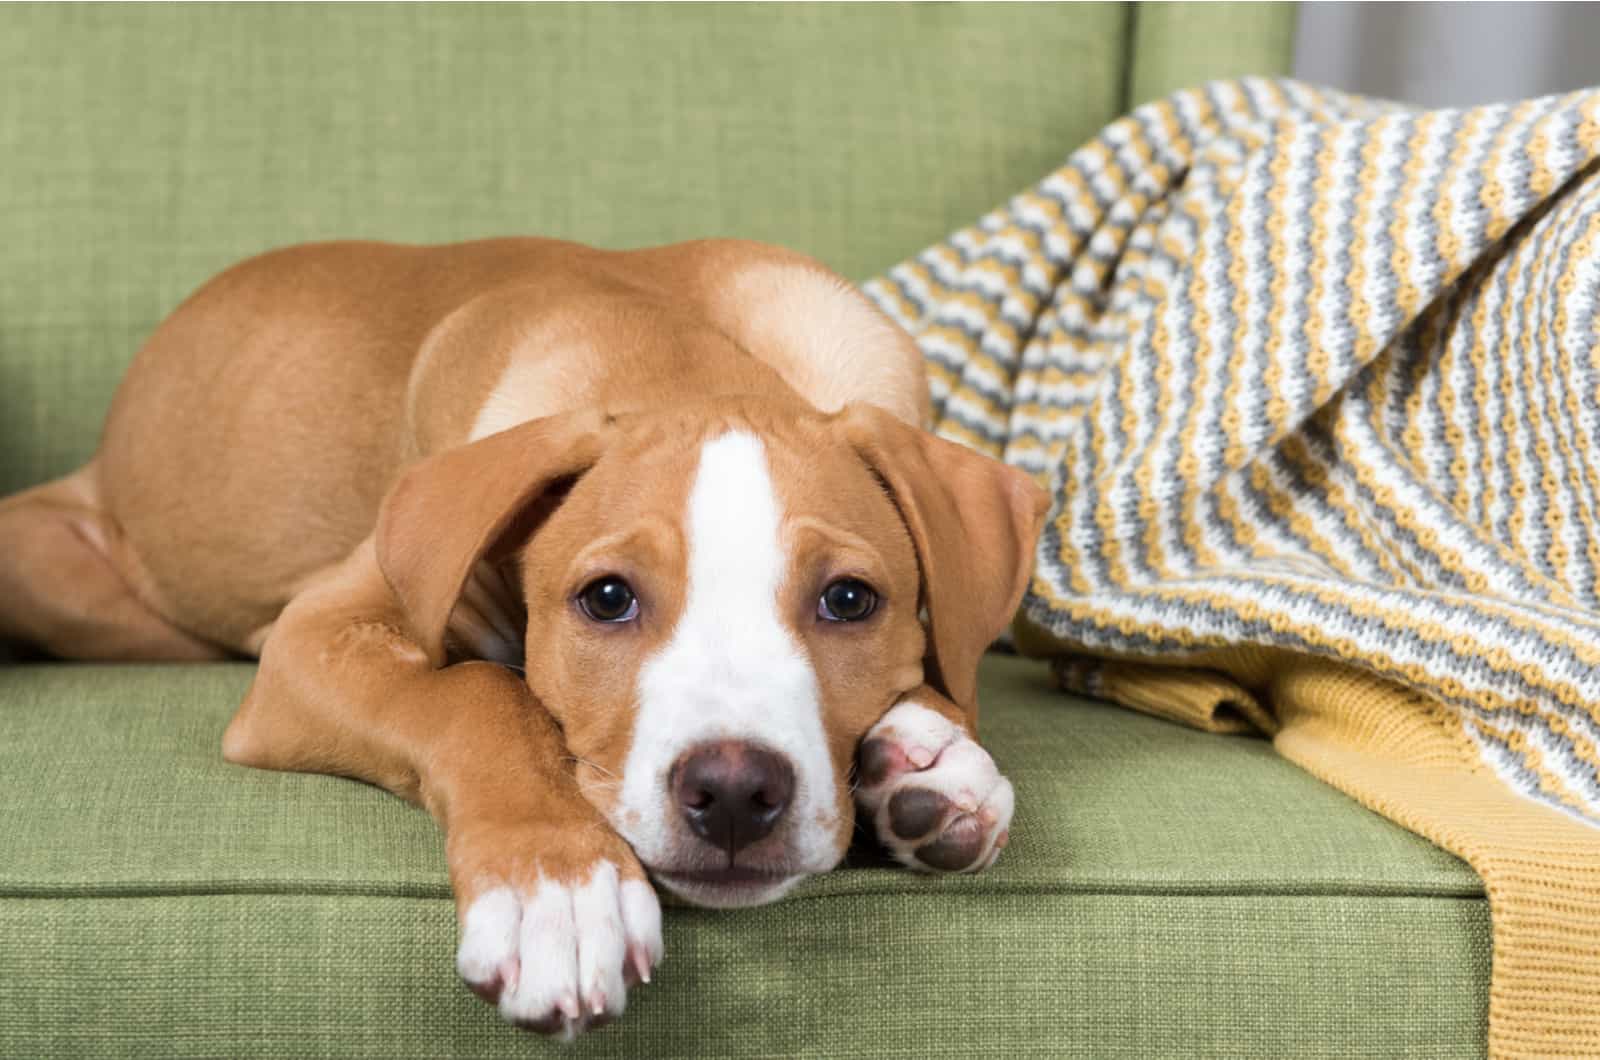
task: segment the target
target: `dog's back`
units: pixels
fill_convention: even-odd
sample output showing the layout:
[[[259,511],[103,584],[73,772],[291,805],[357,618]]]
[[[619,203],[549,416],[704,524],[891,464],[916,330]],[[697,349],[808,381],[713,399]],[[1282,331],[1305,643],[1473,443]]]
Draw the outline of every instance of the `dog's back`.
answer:
[[[201,288],[160,326],[134,360],[117,394],[97,457],[48,496],[83,509],[80,515],[51,523],[45,564],[89,569],[101,595],[115,582],[142,618],[147,610],[180,633],[171,646],[189,656],[197,639],[227,650],[254,653],[271,622],[294,595],[371,532],[379,503],[401,469],[421,457],[545,415],[585,407],[624,411],[733,392],[796,398],[829,411],[855,399],[876,402],[913,424],[925,420],[928,399],[915,346],[837,277],[804,257],[760,244],[720,240],[617,253],[542,239],[502,239],[433,247],[357,242],[311,244],[268,253],[235,266]],[[98,652],[93,624],[45,646],[61,655],[125,657],[130,650],[114,637]],[[12,536],[24,534],[16,504],[8,502]],[[33,590],[28,605],[35,618],[47,603]]]

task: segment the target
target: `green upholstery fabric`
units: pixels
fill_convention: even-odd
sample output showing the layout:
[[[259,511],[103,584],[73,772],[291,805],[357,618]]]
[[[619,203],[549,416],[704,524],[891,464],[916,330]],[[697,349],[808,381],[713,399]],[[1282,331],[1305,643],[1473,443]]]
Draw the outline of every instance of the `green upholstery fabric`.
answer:
[[[1254,73],[1262,55],[1292,55],[1296,19],[1294,4],[1281,3],[1218,2],[1209,4],[1165,3],[1136,4],[1131,34],[1127,105],[1131,107],[1166,96],[1175,91],[1218,78]],[[1226,29],[1219,28],[1219,20],[1227,22]]]
[[[421,242],[532,233],[623,247],[722,234],[769,240],[804,249],[860,280],[941,237],[1045,173],[1123,108],[1128,5],[620,6],[584,5],[311,6],[307,5],[25,7],[7,10],[0,42],[0,232],[5,282],[0,284],[0,493],[65,471],[90,454],[113,387],[138,343],[199,282],[237,259],[275,245],[345,236]],[[1248,15],[1216,20],[1219,40]],[[1281,66],[1282,53],[1257,54],[1256,66]]]
[[[1210,737],[1051,692],[1039,666],[996,658],[985,673],[985,734],[1020,791],[1014,841],[996,870],[973,878],[926,880],[862,856],[779,905],[738,913],[668,910],[668,961],[620,1022],[566,1052],[506,1027],[453,976],[454,924],[433,823],[386,794],[345,780],[244,771],[220,762],[217,737],[250,676],[248,667],[0,666],[0,1056],[974,1056],[1468,1056],[1482,1054],[1489,920],[1479,883],[1462,865],[1304,776],[1256,741]],[[876,6],[8,7],[0,45],[0,493],[64,472],[88,455],[121,370],[145,334],[199,281],[237,258],[273,245],[338,235],[425,241],[532,232],[621,246],[724,233],[791,243],[861,279],[940,237],[1029,184],[1130,103],[1209,76],[1285,71],[1292,14],[1287,5]]]
[[[861,280],[940,238],[1034,181],[1125,108],[1130,79],[1141,94],[1181,80],[1285,70],[1289,5],[733,5],[269,5],[8,6],[0,52],[0,494],[67,471],[91,453],[112,389],[139,342],[195,285],[233,261],[275,245],[344,236],[432,242],[526,232],[618,246],[733,234],[794,245]],[[1154,50],[1129,65],[1130,44]]]
[[[1480,1056],[1489,959],[1489,917],[1478,880],[1462,864],[1296,770],[1255,739],[1215,737],[1054,692],[1040,664],[995,656],[984,673],[985,738],[1018,788],[1014,840],[994,870],[975,877],[927,879],[856,854],[853,866],[811,881],[790,901],[736,913],[668,908],[666,962],[623,1019],[564,1054],[506,1026],[453,977],[454,920],[434,826],[424,814],[375,789],[342,779],[254,772],[220,762],[219,735],[250,676],[250,667],[11,666],[0,676],[0,1055],[24,1057],[110,1051],[166,1056],[760,1056]]]

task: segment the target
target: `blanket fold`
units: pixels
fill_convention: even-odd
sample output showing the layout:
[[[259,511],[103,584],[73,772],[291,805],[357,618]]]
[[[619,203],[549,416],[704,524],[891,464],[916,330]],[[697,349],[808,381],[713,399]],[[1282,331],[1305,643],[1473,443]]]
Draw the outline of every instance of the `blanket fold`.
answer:
[[[928,360],[938,431],[1030,471],[1056,495],[1016,638],[1023,651],[1051,658],[1062,685],[1213,731],[1261,731],[1288,759],[1468,861],[1486,882],[1495,936],[1488,1039],[1492,1056],[1600,1056],[1600,163],[1600,91],[1459,111],[1417,112],[1283,81],[1237,80],[1180,93],[1117,121],[1034,188],[867,286],[875,301],[917,338]]]

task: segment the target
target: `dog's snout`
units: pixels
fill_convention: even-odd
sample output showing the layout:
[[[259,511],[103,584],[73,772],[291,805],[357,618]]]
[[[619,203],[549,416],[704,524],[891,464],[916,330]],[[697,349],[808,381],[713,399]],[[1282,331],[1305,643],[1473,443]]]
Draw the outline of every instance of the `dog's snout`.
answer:
[[[691,747],[674,765],[669,782],[672,795],[694,833],[731,856],[769,834],[785,813],[794,790],[794,770],[788,761],[778,754],[746,742],[724,741]]]

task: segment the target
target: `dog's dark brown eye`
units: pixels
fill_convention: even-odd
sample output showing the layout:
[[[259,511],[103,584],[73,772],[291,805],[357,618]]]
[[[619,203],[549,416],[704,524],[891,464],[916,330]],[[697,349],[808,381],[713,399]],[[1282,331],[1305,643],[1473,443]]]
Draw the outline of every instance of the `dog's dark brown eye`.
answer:
[[[847,578],[833,582],[826,587],[819,600],[817,614],[823,620],[850,622],[859,621],[869,616],[876,608],[877,596],[873,589],[862,581]]]
[[[599,622],[614,623],[629,621],[638,615],[637,599],[625,580],[615,576],[605,576],[590,583],[581,590],[578,596],[579,606],[589,618]]]

